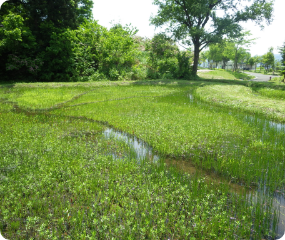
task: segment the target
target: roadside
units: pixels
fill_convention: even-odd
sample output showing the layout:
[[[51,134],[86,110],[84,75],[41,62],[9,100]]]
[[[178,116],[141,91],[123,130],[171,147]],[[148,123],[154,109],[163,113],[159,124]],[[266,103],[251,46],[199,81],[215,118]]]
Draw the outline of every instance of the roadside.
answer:
[[[274,77],[277,77],[274,75],[266,75],[258,73],[250,72],[245,72],[246,74],[251,75],[255,77],[255,79],[250,80],[253,81],[264,81],[262,82],[268,81]]]
[[[203,70],[198,70],[198,75],[200,79],[217,79],[222,80],[220,79],[227,80],[250,80],[255,77],[242,72],[234,72],[226,70],[220,69],[211,70],[205,69],[201,69]]]
[[[209,72],[214,70],[204,69],[200,69],[202,70],[197,70],[197,72]]]

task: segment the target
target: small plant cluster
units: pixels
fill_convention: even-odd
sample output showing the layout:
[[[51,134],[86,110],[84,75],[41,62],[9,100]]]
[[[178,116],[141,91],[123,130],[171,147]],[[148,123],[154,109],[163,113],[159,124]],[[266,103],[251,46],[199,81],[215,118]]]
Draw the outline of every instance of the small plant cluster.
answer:
[[[161,33],[154,36],[151,40],[146,43],[146,49],[149,53],[147,74],[149,78],[156,79],[160,78],[165,79],[189,79],[193,76],[190,67],[190,62],[193,57],[189,51],[180,51],[178,47],[172,39]]]

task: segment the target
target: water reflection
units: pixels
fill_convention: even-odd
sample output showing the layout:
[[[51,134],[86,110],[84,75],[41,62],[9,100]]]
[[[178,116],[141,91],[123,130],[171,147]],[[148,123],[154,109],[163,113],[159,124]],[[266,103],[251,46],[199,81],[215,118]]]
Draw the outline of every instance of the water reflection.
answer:
[[[131,147],[134,151],[136,155],[136,159],[141,160],[145,159],[149,159],[153,161],[153,162],[157,162],[159,160],[159,156],[153,153],[152,149],[148,144],[141,140],[133,136],[131,136],[127,134],[113,129],[109,127],[108,126],[104,132],[104,136],[107,138],[115,138],[119,140],[123,141]],[[118,156],[112,155],[116,157],[114,158],[119,158]]]

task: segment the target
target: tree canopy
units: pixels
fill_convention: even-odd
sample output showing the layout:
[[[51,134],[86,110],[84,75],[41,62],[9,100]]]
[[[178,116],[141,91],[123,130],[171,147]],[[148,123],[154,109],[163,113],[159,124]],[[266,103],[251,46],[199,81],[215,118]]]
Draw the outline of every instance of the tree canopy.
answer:
[[[67,64],[61,64],[65,61],[69,61],[71,54],[70,47],[70,38],[64,32],[77,29],[83,22],[92,17],[92,8],[93,4],[92,0],[10,0],[3,4],[0,11],[0,75],[4,75],[8,79],[14,79],[20,76],[32,77],[33,78],[37,76],[37,73],[41,71],[41,80],[51,80],[51,76],[67,76]],[[64,40],[59,45],[58,39]]]
[[[272,68],[274,65],[275,58],[273,52],[273,47],[271,47],[267,53],[262,56],[263,63],[267,71],[269,68],[270,67]]]
[[[158,14],[151,18],[151,23],[157,27],[165,25],[167,26],[167,31],[171,33],[174,38],[178,40],[183,40],[188,44],[192,43],[194,46],[194,55],[193,74],[197,75],[197,70],[199,59],[199,53],[208,45],[212,43],[217,43],[221,41],[223,37],[227,36],[232,38],[239,35],[242,29],[240,24],[249,20],[252,20],[262,27],[265,22],[269,24],[272,19],[273,1],[263,0],[154,0],[153,4],[159,6]]]
[[[285,41],[282,47],[281,45],[280,49],[279,47],[279,52],[281,55],[283,64],[285,65]]]

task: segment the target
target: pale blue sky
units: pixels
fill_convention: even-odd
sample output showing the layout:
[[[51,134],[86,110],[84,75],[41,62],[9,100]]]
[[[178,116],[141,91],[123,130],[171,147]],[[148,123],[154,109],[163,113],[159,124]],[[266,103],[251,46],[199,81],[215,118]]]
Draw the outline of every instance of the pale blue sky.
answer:
[[[153,0],[140,0],[142,1],[134,0],[93,0],[94,2],[93,15],[95,20],[99,20],[99,24],[100,24],[108,28],[111,26],[110,21],[119,22],[124,25],[130,23],[139,30],[138,35],[145,37],[152,37],[156,33],[160,32],[160,29],[156,29],[152,26],[149,26],[149,19],[152,13],[155,15],[157,11],[157,7],[152,4]],[[252,35],[252,38],[258,38],[251,47],[250,51],[252,55],[262,55],[267,52],[270,47],[274,47],[274,53],[278,53],[277,47],[280,47],[285,41],[285,17],[284,13],[285,5],[285,0],[275,0],[274,9],[274,20],[270,26],[266,26],[263,31],[253,23],[249,22],[243,25],[246,29],[251,31]]]

